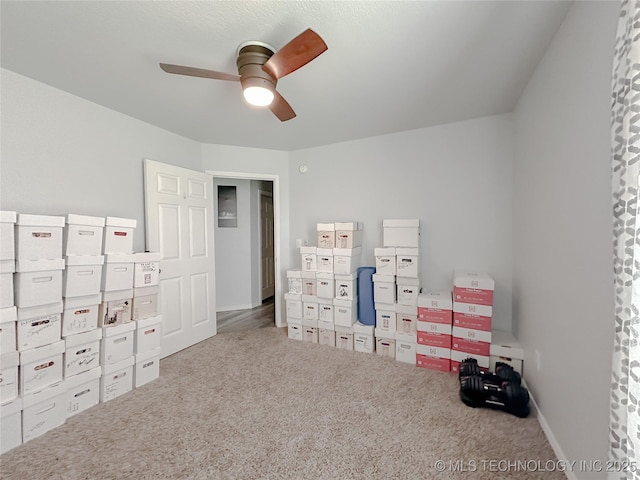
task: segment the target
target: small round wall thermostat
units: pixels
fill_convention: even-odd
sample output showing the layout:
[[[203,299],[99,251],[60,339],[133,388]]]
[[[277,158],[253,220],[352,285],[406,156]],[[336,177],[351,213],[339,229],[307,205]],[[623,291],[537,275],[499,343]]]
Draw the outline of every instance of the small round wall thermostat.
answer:
[[[300,165],[298,169],[301,174],[302,174],[306,173],[308,168],[307,165],[303,165],[305,164],[301,165]]]

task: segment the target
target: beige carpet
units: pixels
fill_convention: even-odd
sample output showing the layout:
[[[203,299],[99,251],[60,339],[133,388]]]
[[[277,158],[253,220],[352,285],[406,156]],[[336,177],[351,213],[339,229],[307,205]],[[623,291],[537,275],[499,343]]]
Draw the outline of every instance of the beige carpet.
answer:
[[[520,419],[498,411],[468,408],[459,400],[457,380],[453,375],[425,370],[372,354],[349,352],[287,339],[285,329],[268,328],[222,334],[162,360],[160,379],[116,399],[97,406],[68,420],[66,424],[1,456],[0,477],[4,479],[270,479],[433,479],[565,478],[562,473],[521,471],[499,472],[500,464],[481,463],[488,460],[543,461],[556,459],[535,417]],[[475,460],[477,472],[455,473],[449,470],[450,461],[469,468]],[[445,460],[446,470],[440,474],[434,466],[437,460]]]

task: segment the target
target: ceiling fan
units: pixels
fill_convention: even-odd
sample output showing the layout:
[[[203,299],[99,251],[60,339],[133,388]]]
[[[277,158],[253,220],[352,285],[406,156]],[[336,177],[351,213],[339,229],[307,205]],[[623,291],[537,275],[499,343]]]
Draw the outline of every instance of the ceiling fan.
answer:
[[[245,99],[248,103],[258,106],[267,106],[283,122],[294,118],[296,114],[288,103],[276,90],[277,81],[305,65],[328,49],[322,38],[311,29],[307,29],[289,42],[278,51],[266,43],[255,41],[244,42],[238,47],[236,64],[238,68],[238,75],[192,67],[160,63],[161,69],[168,73],[230,81],[240,81]]]

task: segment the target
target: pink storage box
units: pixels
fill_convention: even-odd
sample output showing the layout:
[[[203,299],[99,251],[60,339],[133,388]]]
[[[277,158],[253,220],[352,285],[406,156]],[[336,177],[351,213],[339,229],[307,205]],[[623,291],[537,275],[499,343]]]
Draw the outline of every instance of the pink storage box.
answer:
[[[436,331],[435,332],[427,331],[417,331],[417,343],[421,345],[431,346],[445,348],[450,349],[452,344],[452,336],[449,334],[440,333]],[[438,325],[437,323],[432,325]]]
[[[453,325],[457,327],[485,331],[489,332],[491,329],[492,318],[490,317],[455,312],[453,315]]]
[[[416,366],[422,368],[439,371],[445,372],[449,372],[451,369],[451,360],[446,358],[426,356],[427,355],[416,354]]]
[[[487,290],[458,287],[454,287],[454,300],[457,302],[489,306],[493,306],[493,290]]]

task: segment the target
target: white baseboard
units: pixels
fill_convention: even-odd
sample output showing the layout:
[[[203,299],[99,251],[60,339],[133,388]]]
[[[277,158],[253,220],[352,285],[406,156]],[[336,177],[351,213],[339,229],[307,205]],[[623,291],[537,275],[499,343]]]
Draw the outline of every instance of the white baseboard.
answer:
[[[529,392],[530,400],[533,412],[537,419],[551,446],[559,461],[570,463],[559,444],[546,420],[540,411],[530,390],[526,385],[523,379],[523,386],[525,386]],[[579,480],[575,473],[569,469],[564,472],[569,480]]]
[[[244,305],[238,305],[226,306],[222,307],[218,305],[215,309],[219,312],[223,312],[236,310],[240,310],[251,309],[256,307],[259,305],[246,304],[242,304]]]

